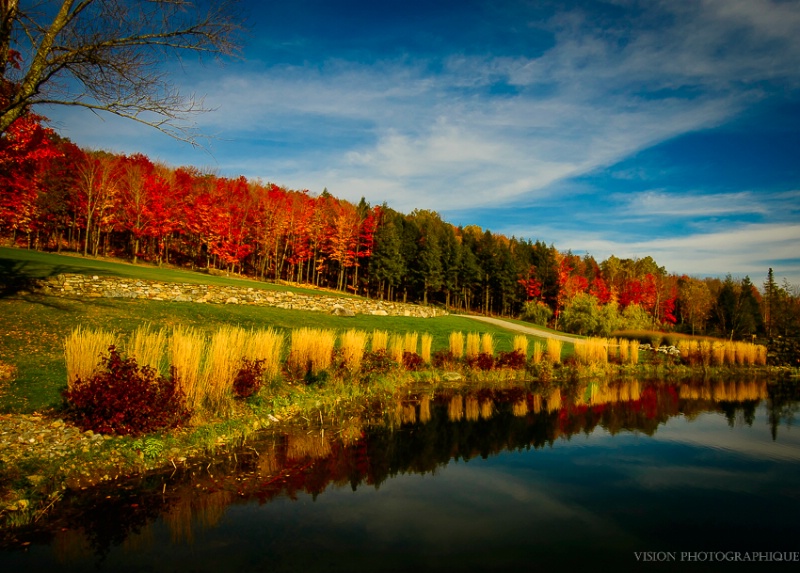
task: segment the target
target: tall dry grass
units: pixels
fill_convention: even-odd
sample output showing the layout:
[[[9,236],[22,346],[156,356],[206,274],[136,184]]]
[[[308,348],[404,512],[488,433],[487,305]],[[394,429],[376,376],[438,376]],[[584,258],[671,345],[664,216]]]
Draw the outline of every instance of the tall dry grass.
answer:
[[[579,363],[588,365],[606,363],[608,359],[608,340],[601,338],[589,338],[577,341],[574,345],[576,359]]]
[[[421,346],[420,355],[424,363],[429,364],[431,363],[431,352],[433,340],[433,336],[428,333],[423,333],[421,336]]]
[[[167,374],[167,366],[165,362],[168,337],[166,329],[162,328],[156,331],[152,330],[150,325],[145,325],[136,329],[130,337],[124,347],[126,355],[134,358],[139,366],[147,366],[163,375]]]
[[[736,364],[737,360],[736,356],[737,352],[736,343],[730,342],[725,342],[724,345],[725,353],[725,357],[724,362],[730,365]]]
[[[404,336],[404,343],[403,347],[405,352],[417,354],[418,339],[419,337],[417,332],[407,332]]]
[[[84,330],[79,326],[65,339],[64,348],[67,372],[67,386],[69,391],[73,390],[77,381],[86,381],[101,369],[101,359],[108,354],[109,346],[117,344],[117,335],[109,331],[99,329],[95,330],[89,329]]]
[[[621,363],[624,364],[629,362],[630,352],[630,341],[625,338],[620,338],[618,342],[619,346],[619,358]]]
[[[197,410],[201,405],[205,397],[204,389],[201,384],[201,374],[202,360],[206,352],[207,338],[191,328],[175,327],[172,331],[168,346],[169,361],[174,370],[178,386],[185,396],[187,404],[191,410]]]
[[[531,360],[534,364],[538,364],[542,361],[544,354],[544,347],[540,342],[536,341],[533,346]]]
[[[767,365],[767,347],[762,345],[756,345],[756,364],[761,365]]]
[[[459,332],[452,332],[449,336],[449,349],[451,356],[455,359],[459,359],[463,356],[464,352],[464,338],[463,333]]]
[[[518,352],[527,358],[528,353],[529,341],[528,337],[524,335],[515,335],[513,339],[512,346],[512,350]]]
[[[331,367],[336,336],[334,331],[304,327],[292,331],[291,340],[291,348],[289,356],[289,366],[294,370],[304,371],[310,370],[312,374],[316,374]]]
[[[640,345],[638,340],[630,340],[629,343],[629,363],[633,365],[638,364],[639,360],[639,349]]]
[[[354,329],[343,332],[340,338],[340,347],[343,361],[347,368],[352,372],[357,371],[360,367],[366,346],[367,336],[366,332]]]
[[[388,349],[387,351],[390,358],[400,365],[403,366],[403,357],[405,346],[405,337],[401,335],[393,335],[389,336]]]
[[[711,364],[712,358],[712,346],[711,341],[707,340],[700,340],[699,343],[699,347],[700,359],[703,365],[707,367]]]
[[[562,341],[550,338],[548,338],[546,345],[546,356],[549,361],[553,363],[560,363],[563,344]]]
[[[467,360],[474,360],[479,356],[480,352],[480,333],[467,333],[466,339],[465,356]]]
[[[374,330],[371,337],[371,351],[374,352],[386,351],[388,343],[389,335],[387,331],[379,330]]]
[[[248,341],[248,333],[241,327],[223,326],[212,334],[201,378],[201,383],[206,405],[210,411],[219,414],[227,412],[231,406],[233,383],[235,378],[241,367]]]
[[[606,340],[607,354],[607,361],[612,361],[617,359],[619,355],[619,340],[613,337]]]
[[[494,341],[492,335],[489,333],[484,333],[481,337],[481,343],[480,347],[481,349],[481,353],[486,354],[490,356],[494,356]]]
[[[711,350],[712,364],[719,366],[724,365],[726,356],[725,347],[725,343],[714,341],[711,345]]]
[[[266,379],[276,377],[280,371],[281,360],[284,342],[284,335],[272,328],[266,329],[252,330],[248,332],[246,347],[243,354],[245,358],[252,360],[261,360],[264,377]]]

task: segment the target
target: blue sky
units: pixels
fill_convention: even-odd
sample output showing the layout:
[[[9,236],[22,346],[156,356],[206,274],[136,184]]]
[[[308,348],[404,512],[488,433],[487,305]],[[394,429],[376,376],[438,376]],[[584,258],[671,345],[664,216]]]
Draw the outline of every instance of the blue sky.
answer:
[[[199,150],[133,123],[72,109],[45,110],[56,128],[81,146],[144,153],[172,165],[206,166],[225,176],[243,175],[318,193],[325,187],[336,196],[390,206],[403,212],[431,208],[456,225],[477,225],[504,234],[538,240],[596,258],[652,256],[669,271],[697,276],[748,275],[759,285],[772,265],[777,278],[800,284],[800,36],[800,1],[756,0],[557,2],[539,1],[295,0],[288,2],[244,2],[248,31],[240,60],[200,63],[188,58],[170,65],[173,82],[185,93],[197,93],[215,111],[194,117],[195,127],[212,138]]]

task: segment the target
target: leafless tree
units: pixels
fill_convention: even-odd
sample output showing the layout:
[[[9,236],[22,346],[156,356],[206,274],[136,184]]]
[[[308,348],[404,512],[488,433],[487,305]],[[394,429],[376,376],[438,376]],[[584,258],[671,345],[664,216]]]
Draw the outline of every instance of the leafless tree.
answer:
[[[163,63],[188,52],[215,56],[232,55],[237,51],[237,35],[241,29],[235,13],[235,0],[197,0],[68,0],[42,2],[11,0],[0,0],[0,136],[17,119],[31,110],[32,106],[47,104],[77,106],[110,113],[151,126],[175,138],[194,143],[197,138],[188,120],[194,112],[205,111],[202,101],[180,93],[165,74]]]

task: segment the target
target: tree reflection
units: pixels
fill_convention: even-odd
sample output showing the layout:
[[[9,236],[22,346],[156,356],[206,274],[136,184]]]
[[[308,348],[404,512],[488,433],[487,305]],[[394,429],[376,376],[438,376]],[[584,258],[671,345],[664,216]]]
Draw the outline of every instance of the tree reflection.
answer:
[[[172,475],[155,475],[126,484],[114,484],[88,492],[72,492],[47,525],[28,532],[35,543],[51,543],[60,560],[71,561],[85,559],[89,553],[101,560],[111,546],[124,544],[132,549],[149,539],[148,528],[160,522],[169,529],[173,543],[192,544],[197,530],[216,527],[230,505],[249,502],[267,503],[278,496],[294,498],[301,492],[315,497],[331,487],[378,487],[394,476],[405,474],[431,474],[453,461],[492,456],[504,451],[534,450],[552,446],[577,434],[590,434],[600,427],[608,433],[635,432],[652,435],[671,418],[681,416],[691,419],[707,412],[721,412],[730,423],[753,424],[758,404],[765,400],[774,440],[779,426],[794,424],[799,398],[796,384],[771,384],[761,381],[748,381],[666,384],[623,380],[568,387],[484,388],[467,392],[429,393],[406,396],[387,412],[387,425],[369,425],[353,417],[346,426],[334,428],[296,428],[250,442],[240,450]]]

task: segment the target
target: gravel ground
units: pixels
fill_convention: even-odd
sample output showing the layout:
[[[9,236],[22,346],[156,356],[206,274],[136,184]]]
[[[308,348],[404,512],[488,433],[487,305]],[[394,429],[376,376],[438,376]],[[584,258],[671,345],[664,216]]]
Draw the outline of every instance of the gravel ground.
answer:
[[[104,448],[107,441],[115,439],[111,436],[105,436],[88,431],[84,432],[64,420],[43,415],[0,414],[0,513],[28,510],[30,502],[25,496],[38,489],[62,489],[68,486],[79,487],[110,479],[115,466],[119,467],[122,461],[121,457],[104,453],[91,463],[92,453]],[[25,476],[26,470],[34,472]],[[38,468],[41,472],[29,468]]]

